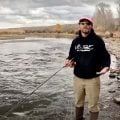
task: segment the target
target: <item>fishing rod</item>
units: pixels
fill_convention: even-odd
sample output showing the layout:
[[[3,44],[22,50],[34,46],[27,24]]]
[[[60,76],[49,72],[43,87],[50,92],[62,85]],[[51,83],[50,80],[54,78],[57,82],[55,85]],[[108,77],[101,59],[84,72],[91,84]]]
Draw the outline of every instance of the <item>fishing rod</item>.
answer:
[[[36,89],[37,90],[47,82],[59,72],[64,68],[67,66],[64,66],[62,67],[52,75],[38,86],[30,93],[23,99],[20,99],[17,104],[16,104],[11,108],[5,113],[6,114],[1,115],[6,117],[14,111],[20,104],[24,103],[24,102],[26,99],[28,97],[35,93]]]

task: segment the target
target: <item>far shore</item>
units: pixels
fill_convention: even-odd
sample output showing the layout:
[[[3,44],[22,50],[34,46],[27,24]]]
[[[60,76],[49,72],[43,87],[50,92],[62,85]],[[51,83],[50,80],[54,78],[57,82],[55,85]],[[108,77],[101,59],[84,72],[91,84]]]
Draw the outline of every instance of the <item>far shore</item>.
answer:
[[[8,40],[13,39],[11,40],[16,39],[25,39],[27,37],[35,37],[48,38],[73,38],[77,35],[73,34],[59,33],[36,33],[32,34],[33,33],[29,34],[10,34],[0,35],[0,40],[6,40],[10,39]]]

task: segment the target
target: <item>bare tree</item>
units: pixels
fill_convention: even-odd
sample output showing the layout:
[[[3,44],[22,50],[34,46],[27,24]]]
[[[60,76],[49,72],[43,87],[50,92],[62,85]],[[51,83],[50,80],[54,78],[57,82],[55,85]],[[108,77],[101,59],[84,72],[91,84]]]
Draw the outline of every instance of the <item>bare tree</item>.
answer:
[[[118,17],[118,22],[120,27],[120,1],[118,0],[117,3],[118,6],[117,7]]]
[[[109,5],[102,2],[103,3],[99,3],[96,7],[96,10],[94,16],[95,27],[99,27],[103,29],[108,30],[109,28],[109,30],[113,29],[114,24],[113,15]]]

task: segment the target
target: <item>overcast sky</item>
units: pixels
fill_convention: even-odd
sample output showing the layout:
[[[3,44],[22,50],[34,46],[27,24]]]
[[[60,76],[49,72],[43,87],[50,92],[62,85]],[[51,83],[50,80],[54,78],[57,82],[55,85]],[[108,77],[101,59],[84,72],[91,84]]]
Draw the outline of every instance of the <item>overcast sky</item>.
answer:
[[[95,10],[95,6],[100,2],[102,1],[106,1],[107,4],[110,4],[115,16],[116,16],[116,7],[115,0],[0,0],[0,28],[20,27],[31,26],[36,26],[51,25],[59,23],[60,24],[77,23],[80,17],[85,16],[93,16]]]

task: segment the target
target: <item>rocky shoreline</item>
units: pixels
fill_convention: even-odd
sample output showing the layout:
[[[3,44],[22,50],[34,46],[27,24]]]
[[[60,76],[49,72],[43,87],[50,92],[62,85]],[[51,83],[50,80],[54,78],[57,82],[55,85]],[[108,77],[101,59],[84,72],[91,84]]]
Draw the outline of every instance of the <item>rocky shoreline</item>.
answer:
[[[115,55],[118,60],[120,59],[120,48],[119,50],[120,42],[120,38],[111,38],[113,37],[104,39],[106,43],[108,43],[108,46],[107,44],[108,47],[107,46],[108,50],[114,55]]]
[[[119,49],[120,45],[120,38],[108,38],[110,39],[105,39],[106,44],[107,42],[107,47],[110,53],[114,55],[115,56],[116,56],[117,61],[117,65],[115,69],[112,69],[111,67],[110,71],[109,78],[113,80],[111,81],[115,81],[110,84],[117,84],[112,88],[114,89],[110,89],[109,92],[111,94],[113,94],[113,96],[112,100],[109,101],[111,104],[116,103],[116,106],[117,104],[119,108],[120,102],[120,47]],[[120,117],[118,114],[118,118],[120,119]],[[114,118],[115,120],[119,120],[118,119]]]

